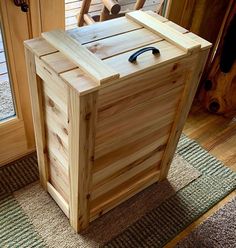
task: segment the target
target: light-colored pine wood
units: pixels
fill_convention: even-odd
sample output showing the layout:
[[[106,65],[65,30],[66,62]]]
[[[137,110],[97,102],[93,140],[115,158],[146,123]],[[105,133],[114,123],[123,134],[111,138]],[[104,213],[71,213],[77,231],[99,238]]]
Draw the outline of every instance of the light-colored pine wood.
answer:
[[[199,83],[209,54],[209,50],[203,50],[199,54],[193,55],[197,57],[193,64],[192,72],[190,71],[186,79],[186,83],[181,102],[180,102],[178,111],[175,118],[175,123],[172,128],[170,136],[166,150],[162,160],[160,180],[164,180],[167,176],[168,171],[172,160],[174,155],[174,152],[183,129],[183,127],[192,104],[193,99],[196,93],[197,89]],[[191,83],[195,81],[195,84]]]
[[[47,128],[46,132],[47,136],[47,149],[53,153],[59,160],[64,167],[68,167],[68,148],[59,135],[52,130],[48,128]]]
[[[69,202],[69,185],[68,166],[67,169],[64,168],[65,166],[61,164],[57,158],[53,153],[49,153],[48,160],[50,165],[49,168],[49,180],[52,185],[59,193],[68,204]]]
[[[108,26],[106,22],[96,23],[96,24],[83,27],[76,29],[68,30],[67,33],[72,37],[82,44],[106,38],[106,37],[124,33],[128,32],[132,30],[141,29],[140,25],[137,24],[128,20],[124,17],[122,17],[118,19],[111,20],[109,25]],[[96,33],[96,35],[93,34]]]
[[[102,84],[107,82],[113,79],[119,78],[119,74],[114,70],[107,65],[106,65],[94,55],[85,48],[74,39],[61,30],[54,30],[54,31],[43,33],[42,35],[48,42],[52,44],[61,52],[72,61],[76,64],[93,79],[97,82]]]
[[[113,208],[131,197],[141,191],[145,188],[149,186],[158,181],[159,175],[159,171],[157,171],[155,167],[154,168],[148,169],[148,170],[137,175],[130,180],[124,183],[117,188],[116,188],[99,198],[91,202],[90,219],[91,221],[95,219],[104,214]]]
[[[44,120],[42,96],[42,82],[36,73],[35,57],[26,47],[25,52],[26,64],[27,68],[29,85],[30,91],[32,110],[34,123],[35,137],[37,154],[39,170],[40,181],[45,190],[47,188],[48,176],[48,166],[46,150],[46,142]]]
[[[115,56],[116,55],[121,54],[127,51],[133,50],[133,49],[145,46],[153,43],[162,40],[162,38],[145,29],[138,29],[140,30],[135,30],[131,32],[126,33],[115,36],[109,37],[105,39],[93,42],[88,43],[86,46],[90,51],[100,58],[103,59]]]
[[[36,56],[36,71],[39,76],[46,82],[43,84],[44,90],[49,97],[56,103],[63,112],[63,113],[67,113],[67,96],[66,92],[68,91],[68,87],[67,86],[56,73],[39,59]]]
[[[97,111],[96,107],[97,97],[97,93],[92,93],[86,96],[79,97],[79,95],[74,91],[70,89],[69,96],[69,166],[70,188],[70,223],[77,232],[88,226],[89,222],[89,205],[91,182],[91,172],[93,164],[94,150],[94,144],[96,116]]]
[[[160,55],[153,55],[151,51],[143,54],[137,59],[137,63],[131,63],[127,60],[131,55],[139,49],[135,49],[133,50],[104,60],[104,62],[108,64],[112,67],[116,69],[120,74],[120,78],[130,77],[133,76],[137,76],[142,73],[148,70],[157,69],[157,68],[175,61],[179,61],[180,59],[188,56],[184,51],[164,40],[159,42],[150,44],[148,45],[158,48],[160,51]]]
[[[118,98],[114,96],[119,96],[119,94],[122,91],[113,93],[111,86],[110,94],[106,94],[100,97],[101,102],[99,102],[98,117],[98,121],[101,122],[104,120],[103,125],[107,119],[109,119],[119,114],[132,111],[142,102],[147,102],[152,99],[152,100],[165,100],[165,97],[169,97],[170,95],[174,96],[180,89],[183,82],[183,77],[175,73],[166,79],[158,82],[155,77],[155,83],[153,87],[151,87],[151,79],[148,85],[144,83],[142,89],[139,88],[140,85],[137,84],[135,90],[129,92],[128,90],[130,85],[127,85],[127,87],[123,87],[122,90],[127,92],[127,95],[123,95]],[[174,92],[173,89],[173,81],[175,85]],[[139,93],[143,90],[143,94]],[[109,104],[104,104],[105,101]],[[154,103],[157,104],[159,103]]]
[[[129,171],[134,166],[133,172],[130,172],[131,174],[136,173],[137,165],[141,164],[141,168],[144,161],[145,166],[152,165],[156,162],[151,160],[150,161],[146,161],[149,157],[154,156],[157,161],[161,160],[164,148],[165,148],[165,143],[167,142],[168,134],[163,134],[158,136],[158,134],[151,134],[159,139],[155,141],[149,141],[147,136],[137,142],[143,142],[140,144],[136,144],[134,143],[134,147],[132,147],[133,144],[124,146],[122,148],[110,153],[98,160],[95,160],[95,167],[93,171],[93,184],[96,190],[97,185],[104,183],[104,180],[110,178],[114,179],[118,175],[119,175],[121,170],[122,172],[126,168],[130,168],[126,171]],[[132,149],[127,151],[126,148]],[[120,154],[124,154],[121,158]],[[168,126],[169,130],[170,130],[170,126]],[[157,157],[154,155],[158,154]],[[122,176],[125,177],[125,175]]]
[[[68,203],[70,210],[69,218],[72,226],[78,232],[87,227],[90,221],[100,216],[140,191],[166,175],[181,131],[199,79],[209,48],[209,43],[194,36],[186,39],[197,40],[198,47],[193,53],[178,47],[175,42],[166,40],[166,36],[161,36],[151,30],[124,17],[119,20],[108,21],[68,32],[66,36],[71,36],[80,43],[83,48],[105,64],[120,74],[121,78],[114,78],[105,84],[100,85],[99,81],[92,79],[86,71],[62,52],[52,50],[49,45],[46,50],[42,51],[38,44],[34,43],[37,56],[36,72],[43,80],[44,108],[48,156],[50,163],[50,182],[64,201]],[[136,51],[147,46],[156,46],[160,51],[160,55],[155,56],[150,52],[142,54],[135,63],[128,62],[128,58]],[[183,40],[189,32],[162,17],[160,23],[165,22],[170,33],[174,29]],[[36,42],[48,44],[44,39]],[[154,18],[160,19],[153,14]],[[87,32],[88,36],[83,36]]]
[[[200,48],[200,44],[184,36],[179,32],[178,32],[174,29],[152,17],[146,13],[142,11],[137,11],[129,13],[126,14],[127,18],[128,18],[145,27],[156,33],[167,40],[168,41],[176,45],[182,49],[187,52],[198,51]]]
[[[24,42],[25,47],[26,47],[36,55],[36,56],[41,57],[43,55],[53,53],[57,51],[57,49],[51,45],[42,38],[40,37],[41,38],[37,38],[30,40],[28,40]]]
[[[69,219],[70,210],[69,212],[69,207],[68,205],[59,192],[48,182],[47,185],[47,190],[52,197],[64,213]]]

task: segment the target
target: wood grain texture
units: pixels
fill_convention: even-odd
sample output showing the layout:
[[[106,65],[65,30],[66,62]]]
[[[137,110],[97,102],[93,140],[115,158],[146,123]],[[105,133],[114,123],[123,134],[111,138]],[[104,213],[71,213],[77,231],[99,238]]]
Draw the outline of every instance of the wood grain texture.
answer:
[[[54,31],[43,33],[42,36],[51,44],[77,65],[94,80],[99,83],[105,83],[113,79],[119,78],[119,74],[114,70],[107,65],[106,66],[103,62],[90,52],[74,39],[61,30],[54,30]]]
[[[69,201],[69,185],[68,166],[66,169],[64,165],[62,165],[58,158],[51,152],[48,152],[49,170],[50,179],[49,180],[52,185],[58,192],[67,203],[68,205]]]
[[[93,164],[94,152],[94,144],[96,116],[97,111],[96,107],[97,97],[97,93],[92,93],[86,96],[81,97],[74,91],[70,89],[69,96],[69,166],[70,188],[70,223],[77,232],[88,226],[89,222],[89,203],[91,183],[91,172]]]
[[[192,102],[196,93],[198,85],[206,63],[209,54],[209,50],[205,50],[195,55],[196,59],[192,61],[193,65],[192,71],[190,71],[187,75],[185,88],[179,106],[175,119],[175,124],[173,125],[165,154],[164,154],[161,166],[161,171],[160,180],[164,180],[167,176],[168,171],[172,160],[174,155],[174,152],[183,129],[183,127],[192,104]]]
[[[126,17],[134,21],[148,29],[156,33],[167,40],[168,41],[176,45],[182,49],[187,52],[190,52],[195,50],[199,50],[200,46],[198,43],[184,36],[179,32],[167,25],[166,24],[159,21],[153,17],[142,11],[136,11],[134,12],[128,13],[127,12]]]
[[[58,194],[58,192],[48,181],[47,186],[47,190],[48,192],[52,197],[64,213],[68,218],[69,216],[69,207],[68,205],[63,198],[59,192]]]
[[[93,220],[104,214],[119,204],[123,202],[144,189],[145,188],[158,181],[159,175],[159,171],[157,171],[156,166],[154,168],[150,168],[140,173],[128,181],[127,181],[121,185],[120,185],[102,196],[91,202],[90,219],[91,222]]]
[[[235,114],[229,115],[228,116],[211,114],[202,107],[200,103],[196,101],[193,105],[185,124],[184,133],[191,138],[195,140],[205,149],[221,161],[227,166],[236,172],[236,148],[234,144],[236,139],[236,127]]]
[[[44,107],[49,160],[51,164],[50,171],[50,183],[63,200],[69,204],[69,217],[72,227],[78,232],[86,228],[92,220],[105,213],[141,190],[162,178],[168,173],[170,163],[186,117],[191,104],[210,44],[196,36],[188,37],[188,31],[163,18],[158,23],[162,28],[167,26],[164,37],[151,30],[124,17],[119,20],[98,24],[68,32],[67,36],[72,35],[81,45],[86,50],[86,54],[91,54],[108,66],[119,73],[120,77],[100,85],[100,81],[91,79],[80,65],[66,56],[64,52],[50,50],[50,46],[42,53],[39,46],[35,45],[37,54],[41,54],[37,58],[36,72],[43,80]],[[159,56],[148,53],[142,54],[134,64],[127,61],[129,56],[141,48],[149,45],[156,46],[161,52]],[[187,39],[187,49],[179,48],[174,41],[165,39],[172,32],[182,39],[178,42],[183,45]],[[153,15],[150,25],[154,25],[156,19],[161,19]],[[88,36],[81,36],[87,32]]]
[[[25,51],[25,55],[27,68],[29,85],[31,100],[32,109],[34,125],[35,135],[36,146],[38,161],[40,181],[45,190],[47,188],[48,176],[48,166],[46,150],[46,141],[44,121],[42,91],[42,82],[36,73],[35,57],[33,53],[26,48]]]

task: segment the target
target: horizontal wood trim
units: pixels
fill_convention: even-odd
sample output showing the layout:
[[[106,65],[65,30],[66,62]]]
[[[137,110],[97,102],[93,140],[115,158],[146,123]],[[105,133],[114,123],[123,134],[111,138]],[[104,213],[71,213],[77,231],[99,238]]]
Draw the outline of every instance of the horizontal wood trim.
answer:
[[[199,43],[193,40],[188,38],[179,32],[169,26],[153,17],[142,11],[134,11],[136,12],[131,12],[126,14],[126,17],[144,27],[159,35],[165,39],[173,44],[174,44],[188,53],[189,52],[195,51],[199,50],[201,46],[200,45]]]
[[[68,204],[57,190],[48,182],[47,184],[47,188],[48,192],[59,206],[64,213],[67,217],[68,219],[69,217],[69,206]]]
[[[50,183],[54,186],[56,190],[60,193],[67,203],[69,203],[69,167],[65,168],[65,166],[60,163],[60,162],[53,153],[48,153],[49,175],[49,179]]]
[[[86,73],[86,74],[97,82],[102,84],[102,83],[119,78],[119,74],[113,69],[108,65],[104,63],[96,56],[83,46],[77,41],[63,31],[61,30],[55,30],[50,32],[42,33],[42,35],[49,43],[55,47],[62,53],[72,61]]]
[[[139,159],[133,163],[132,163],[119,172],[112,175],[108,178],[107,178],[98,184],[94,185],[94,186],[91,193],[91,200],[93,200],[99,197],[118,186],[125,182],[129,180],[136,175],[144,171],[149,168],[156,168],[156,170],[160,169],[159,166],[161,158],[162,158],[163,152],[156,152],[155,150],[154,154],[149,154],[143,158]]]
[[[87,26],[81,27],[79,29],[69,30],[66,32],[82,44],[86,44],[90,42],[94,42],[98,40],[105,39],[103,38],[109,37],[128,32],[138,29],[143,28],[137,24],[128,20],[124,17],[121,17],[121,18],[110,20],[110,25],[108,26],[106,22],[102,22]],[[96,33],[96,36],[93,35]]]
[[[131,179],[111,191],[91,202],[90,217],[90,221],[92,221],[98,217],[104,214],[113,208],[131,197],[141,191],[145,188],[149,186],[158,181],[159,175],[160,173],[155,167],[150,170],[149,168],[146,172],[142,172]]]

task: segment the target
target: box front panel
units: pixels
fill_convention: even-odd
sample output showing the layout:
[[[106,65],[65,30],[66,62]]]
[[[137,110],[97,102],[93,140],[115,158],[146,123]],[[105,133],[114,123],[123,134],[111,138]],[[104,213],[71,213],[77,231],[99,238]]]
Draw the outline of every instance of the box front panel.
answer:
[[[122,81],[111,86],[100,90],[98,101],[98,114],[95,145],[95,159],[94,163],[91,196],[91,220],[102,214],[158,180],[160,171],[160,165],[162,158],[174,121],[181,96],[183,92],[187,75],[191,68],[190,59],[186,58],[176,63],[172,63],[158,69],[141,74],[137,77]]]

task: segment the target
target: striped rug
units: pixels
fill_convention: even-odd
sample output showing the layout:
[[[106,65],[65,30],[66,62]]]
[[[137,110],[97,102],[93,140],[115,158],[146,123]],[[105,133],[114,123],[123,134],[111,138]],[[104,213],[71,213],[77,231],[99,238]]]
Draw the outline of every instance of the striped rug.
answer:
[[[75,234],[71,228],[67,219],[48,194],[44,192],[37,181],[38,178],[36,156],[32,155],[0,169],[0,247],[83,247],[162,247],[188,225],[236,188],[236,174],[227,168],[220,162],[203,149],[194,141],[182,135],[178,146],[177,153],[172,165],[171,171],[167,181],[152,186],[92,223],[88,229],[81,234]]]

